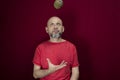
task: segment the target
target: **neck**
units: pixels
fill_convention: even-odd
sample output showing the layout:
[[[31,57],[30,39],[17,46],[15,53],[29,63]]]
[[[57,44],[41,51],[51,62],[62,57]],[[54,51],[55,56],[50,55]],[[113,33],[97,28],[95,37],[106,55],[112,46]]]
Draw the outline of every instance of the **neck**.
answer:
[[[50,41],[53,42],[62,42],[64,40],[61,38],[50,38]]]

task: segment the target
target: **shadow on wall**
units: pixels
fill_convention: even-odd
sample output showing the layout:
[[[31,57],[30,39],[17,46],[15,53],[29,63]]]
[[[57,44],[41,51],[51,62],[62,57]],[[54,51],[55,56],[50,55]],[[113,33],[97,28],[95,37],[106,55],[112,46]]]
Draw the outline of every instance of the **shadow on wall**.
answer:
[[[92,77],[93,79],[92,74],[93,74],[92,71],[92,67],[90,66],[92,66],[90,58],[90,46],[87,40],[86,40],[82,38],[81,38],[79,34],[76,34],[76,29],[77,29],[76,27],[80,25],[76,25],[77,17],[73,12],[75,11],[68,12],[70,11],[68,11],[65,15],[65,13],[62,15],[57,15],[63,20],[63,24],[65,27],[65,31],[63,35],[63,39],[64,38],[70,41],[75,44],[78,52],[78,57],[80,65],[80,80],[93,80]]]

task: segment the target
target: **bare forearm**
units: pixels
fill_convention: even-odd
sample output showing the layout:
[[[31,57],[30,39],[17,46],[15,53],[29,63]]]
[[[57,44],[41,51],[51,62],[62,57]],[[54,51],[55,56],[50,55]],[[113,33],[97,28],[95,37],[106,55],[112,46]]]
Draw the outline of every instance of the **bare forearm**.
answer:
[[[70,79],[71,80],[78,80],[79,76],[79,74],[75,75],[72,75]]]
[[[34,71],[34,75],[33,73],[34,78],[42,78],[52,73],[53,72],[49,72],[51,71],[47,69],[45,70],[38,70]]]
[[[33,76],[35,78],[42,78],[52,73],[53,73],[58,70],[61,69],[66,66],[67,63],[64,61],[61,62],[60,65],[56,65],[52,64],[50,60],[48,59],[47,59],[49,67],[49,68],[45,70],[41,69],[41,67],[37,65],[34,65],[34,69]]]
[[[79,78],[79,68],[77,67],[73,68],[72,69],[72,74],[70,80],[78,80]]]

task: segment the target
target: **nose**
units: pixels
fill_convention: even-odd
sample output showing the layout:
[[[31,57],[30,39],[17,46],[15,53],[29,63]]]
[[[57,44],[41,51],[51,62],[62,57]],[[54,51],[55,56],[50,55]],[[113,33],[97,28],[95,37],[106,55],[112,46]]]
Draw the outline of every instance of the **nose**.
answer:
[[[55,23],[54,28],[58,28],[58,27]]]

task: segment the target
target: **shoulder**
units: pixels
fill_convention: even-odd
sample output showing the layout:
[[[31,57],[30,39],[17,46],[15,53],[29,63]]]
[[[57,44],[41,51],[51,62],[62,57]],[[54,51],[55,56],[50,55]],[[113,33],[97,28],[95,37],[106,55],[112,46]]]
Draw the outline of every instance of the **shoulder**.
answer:
[[[43,47],[46,47],[44,46],[48,44],[48,41],[45,41],[40,43],[37,45],[38,50],[39,49]]]
[[[67,45],[72,48],[76,48],[77,47],[73,44],[75,43],[69,42],[71,41],[66,40]]]

